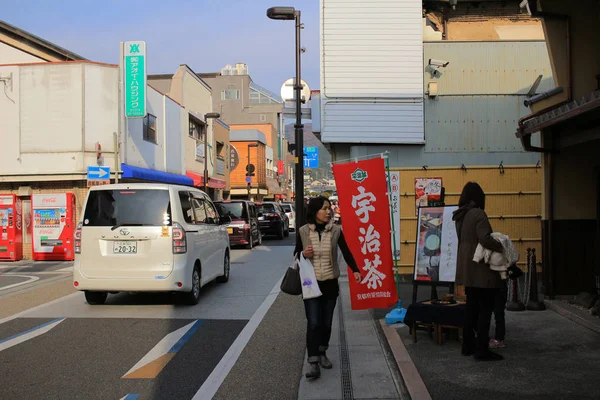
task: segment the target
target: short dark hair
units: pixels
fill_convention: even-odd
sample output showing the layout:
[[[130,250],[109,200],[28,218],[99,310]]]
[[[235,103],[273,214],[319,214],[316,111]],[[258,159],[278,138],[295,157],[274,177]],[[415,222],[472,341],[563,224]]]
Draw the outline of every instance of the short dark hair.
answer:
[[[468,182],[464,187],[461,194],[459,201],[459,207],[462,207],[469,204],[469,203],[473,202],[477,208],[484,210],[485,208],[485,194],[483,190],[480,185],[475,182]]]
[[[306,219],[307,223],[316,224],[316,216],[318,212],[323,206],[327,201],[331,204],[327,198],[323,196],[318,196],[320,197],[312,198],[309,202],[307,206],[306,215]]]

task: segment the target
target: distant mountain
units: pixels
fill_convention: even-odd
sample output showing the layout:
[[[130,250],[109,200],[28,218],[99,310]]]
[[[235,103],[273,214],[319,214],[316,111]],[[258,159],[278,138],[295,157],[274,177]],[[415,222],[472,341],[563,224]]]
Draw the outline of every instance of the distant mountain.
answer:
[[[327,149],[312,132],[312,123],[304,123],[304,147],[319,147],[319,169],[323,170],[323,173],[330,170],[330,167],[328,163],[332,161],[331,155]],[[285,130],[286,138],[289,143],[295,143],[295,133],[293,124],[285,125]]]

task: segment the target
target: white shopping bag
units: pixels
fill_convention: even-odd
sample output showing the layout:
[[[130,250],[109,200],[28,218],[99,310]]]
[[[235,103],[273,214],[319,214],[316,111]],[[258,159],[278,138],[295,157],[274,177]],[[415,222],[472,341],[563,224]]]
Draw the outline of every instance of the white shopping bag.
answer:
[[[300,254],[300,257],[298,262],[299,268],[300,279],[302,284],[302,289],[303,299],[310,299],[318,297],[322,295],[316,277],[313,264],[302,255],[304,254]]]

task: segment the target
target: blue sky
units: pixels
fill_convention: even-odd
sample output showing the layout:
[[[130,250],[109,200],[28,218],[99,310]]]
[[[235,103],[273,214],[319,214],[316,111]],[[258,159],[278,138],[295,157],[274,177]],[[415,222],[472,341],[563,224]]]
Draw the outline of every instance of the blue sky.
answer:
[[[273,21],[266,18],[266,9],[272,6],[292,6],[301,9],[305,28],[302,33],[302,45],[308,49],[302,59],[303,78],[313,90],[319,89],[319,0],[285,0],[280,3],[276,0],[123,0],[62,0],[30,0],[25,3],[18,1],[4,2],[0,19],[92,60],[101,62],[118,63],[119,41],[136,40],[146,40],[148,49],[148,70],[149,74],[162,73],[173,73],[179,65],[185,63],[197,72],[217,72],[226,64],[247,63],[253,81],[277,93],[282,83],[295,74],[294,47],[294,25],[292,21]]]

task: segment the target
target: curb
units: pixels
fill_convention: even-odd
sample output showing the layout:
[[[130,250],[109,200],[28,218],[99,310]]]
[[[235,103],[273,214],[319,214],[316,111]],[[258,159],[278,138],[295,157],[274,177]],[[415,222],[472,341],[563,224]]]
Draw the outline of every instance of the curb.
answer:
[[[591,321],[581,316],[576,312],[569,310],[570,307],[564,306],[559,301],[553,300],[545,300],[544,302],[548,309],[550,309],[562,316],[578,324],[595,332],[600,334],[600,322]],[[589,318],[597,318],[591,316]]]
[[[386,337],[395,359],[406,387],[412,400],[433,400],[421,376],[411,358],[402,340],[395,329],[387,326],[383,320],[380,320],[380,324]]]

